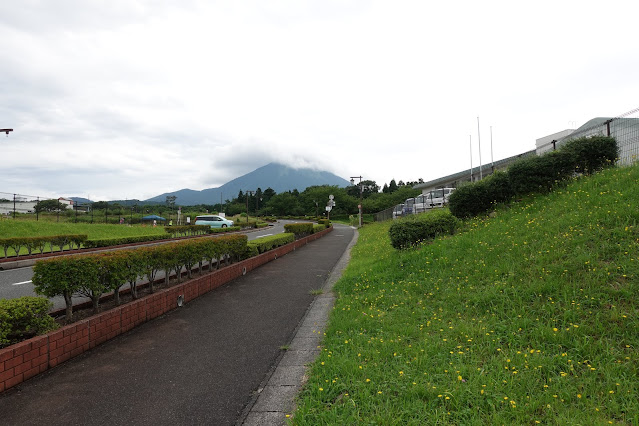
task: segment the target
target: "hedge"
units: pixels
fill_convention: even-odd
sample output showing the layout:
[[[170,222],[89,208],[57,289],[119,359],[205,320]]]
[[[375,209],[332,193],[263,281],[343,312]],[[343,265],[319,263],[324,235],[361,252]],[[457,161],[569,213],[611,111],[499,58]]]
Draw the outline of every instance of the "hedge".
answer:
[[[165,232],[173,236],[177,236],[198,235],[205,234],[210,229],[210,225],[186,225],[182,226],[168,226],[164,227]]]
[[[153,292],[153,284],[158,271],[164,270],[166,283],[173,271],[180,282],[182,268],[186,267],[190,276],[191,269],[199,263],[201,268],[202,260],[209,260],[211,268],[212,259],[239,259],[246,255],[247,249],[247,237],[243,235],[229,235],[216,238],[204,238],[171,243],[123,251],[49,258],[38,261],[34,266],[32,279],[37,294],[49,297],[63,296],[66,304],[66,318],[71,321],[73,313],[71,297],[75,294],[80,294],[91,298],[94,311],[98,311],[100,298],[103,294],[113,291],[117,303],[119,299],[119,290],[126,282],[135,283],[137,279],[146,276],[150,284],[150,291]]]
[[[295,235],[295,239],[299,239],[307,236],[312,234],[314,225],[313,223],[306,222],[302,223],[285,224],[284,227],[286,233],[292,233]]]
[[[138,236],[103,239],[87,240],[84,245],[85,247],[90,248],[99,248],[120,245],[154,241],[163,240],[167,239],[167,236],[163,235],[148,235],[144,236]]]
[[[440,235],[451,234],[455,232],[458,221],[448,210],[443,210],[440,209],[416,215],[411,215],[405,218],[399,219],[394,222],[389,229],[389,234],[392,246],[397,249],[405,249],[435,238]]]
[[[73,234],[68,235],[39,236],[37,237],[23,237],[1,238],[0,245],[3,249],[5,258],[7,258],[9,249],[13,249],[18,257],[22,248],[26,248],[30,256],[35,250],[40,253],[44,253],[48,244],[50,252],[53,252],[53,246],[59,247],[60,251],[64,251],[64,247],[68,245],[70,249],[79,248],[87,241],[87,235]]]
[[[241,230],[241,227],[237,226],[231,226],[233,227],[217,228],[209,228],[206,232],[210,234],[221,233],[225,233],[230,232],[237,231]]]
[[[15,299],[0,299],[0,348],[6,346],[10,345],[37,335],[56,329],[58,326],[54,319],[47,314],[52,305],[48,299],[40,297],[23,296]]]
[[[254,240],[248,242],[248,246],[252,248],[253,247],[257,248],[257,253],[260,254],[273,249],[281,246],[295,241],[295,235],[292,233],[282,233],[276,235],[268,236]]]
[[[568,142],[560,150],[566,152],[572,156],[576,172],[587,174],[591,174],[604,168],[614,164],[618,158],[618,146],[614,138],[605,136],[594,136],[594,137],[574,139]]]
[[[460,218],[472,217],[490,210],[495,203],[508,202],[514,195],[523,196],[534,192],[546,193],[577,173],[591,174],[607,166],[614,165],[618,154],[618,148],[615,139],[610,137],[597,136],[588,138],[580,138],[567,142],[560,150],[551,152],[541,156],[525,158],[510,166],[506,172],[498,172],[481,181],[463,186],[452,193],[449,202],[449,207],[452,214]]]

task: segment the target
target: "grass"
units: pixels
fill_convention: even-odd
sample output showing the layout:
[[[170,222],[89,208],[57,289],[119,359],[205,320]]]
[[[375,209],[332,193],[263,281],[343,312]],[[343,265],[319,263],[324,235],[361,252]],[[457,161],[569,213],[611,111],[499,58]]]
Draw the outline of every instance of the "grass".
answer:
[[[470,220],[459,233],[409,251],[396,251],[390,247],[387,222],[364,226],[347,270],[335,287],[338,297],[326,332],[321,355],[313,365],[292,422],[301,425],[332,424],[639,424],[639,209],[639,167],[607,170],[593,177],[576,180],[547,196],[534,196],[497,210],[495,217]]]
[[[323,289],[314,289],[309,292],[309,293],[315,296],[324,294],[323,293]]]
[[[29,221],[8,219],[0,220],[0,238],[27,237],[69,234],[87,234],[89,240],[139,236],[148,235],[164,235],[165,231],[163,226],[156,226],[158,227],[137,225],[130,226],[124,225],[98,224],[39,221]],[[27,250],[24,247],[21,251],[21,255],[27,254]],[[14,255],[14,251],[10,249],[8,255]]]

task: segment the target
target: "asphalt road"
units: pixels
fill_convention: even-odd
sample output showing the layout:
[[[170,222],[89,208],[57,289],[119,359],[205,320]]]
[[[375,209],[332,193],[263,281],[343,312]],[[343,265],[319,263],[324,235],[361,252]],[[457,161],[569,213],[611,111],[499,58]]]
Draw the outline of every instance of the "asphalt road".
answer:
[[[233,425],[240,417],[243,410],[282,354],[282,346],[290,343],[297,327],[313,300],[312,290],[321,288],[353,237],[354,229],[336,224],[334,231],[326,236],[257,269],[187,304],[181,308],[145,324],[18,386],[0,394],[0,423],[10,425],[172,425],[179,424]]]
[[[25,267],[27,268],[12,269],[5,271],[0,269],[0,299],[10,299],[25,296],[35,296],[34,286],[31,281],[33,273],[32,267]],[[289,223],[293,223],[296,221],[278,221],[272,226],[256,231],[247,233],[248,239],[251,240],[266,236],[284,232],[284,224]],[[54,304],[53,309],[61,309],[66,306],[62,296],[50,299]],[[84,302],[89,300],[88,298],[77,296],[73,298],[75,304]],[[158,279],[163,278],[163,273],[158,273]],[[126,284],[122,289],[129,288]],[[146,282],[146,280],[142,280],[139,282]]]

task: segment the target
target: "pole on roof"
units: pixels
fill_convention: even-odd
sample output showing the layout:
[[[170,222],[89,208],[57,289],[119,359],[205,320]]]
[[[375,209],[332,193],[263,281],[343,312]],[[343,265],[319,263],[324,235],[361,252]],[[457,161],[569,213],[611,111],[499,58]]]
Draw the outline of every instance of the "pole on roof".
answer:
[[[492,173],[496,172],[495,171],[494,163],[493,148],[493,139],[492,130],[492,126],[490,126],[490,130],[491,146],[491,165]]]
[[[473,179],[473,174],[472,155],[472,135],[469,135],[470,151],[470,180],[472,183]]]
[[[480,180],[484,179],[483,178],[482,169],[481,150],[480,130],[479,121],[479,117],[477,117],[478,129],[478,134],[479,154],[479,162]]]

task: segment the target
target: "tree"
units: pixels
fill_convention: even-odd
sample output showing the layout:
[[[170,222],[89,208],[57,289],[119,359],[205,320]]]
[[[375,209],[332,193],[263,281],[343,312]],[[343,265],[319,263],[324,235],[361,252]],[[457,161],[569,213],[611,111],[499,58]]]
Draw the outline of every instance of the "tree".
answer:
[[[40,201],[36,204],[34,208],[37,213],[40,213],[44,211],[49,212],[53,212],[62,211],[66,209],[66,205],[60,202],[56,199],[51,199],[49,200],[44,200]]]
[[[393,193],[393,192],[397,191],[398,187],[398,186],[394,179],[393,178],[390,182],[389,187],[389,193]]]
[[[275,197],[276,193],[272,188],[269,187],[263,192],[262,197],[262,202],[265,204],[267,204],[274,195]]]

